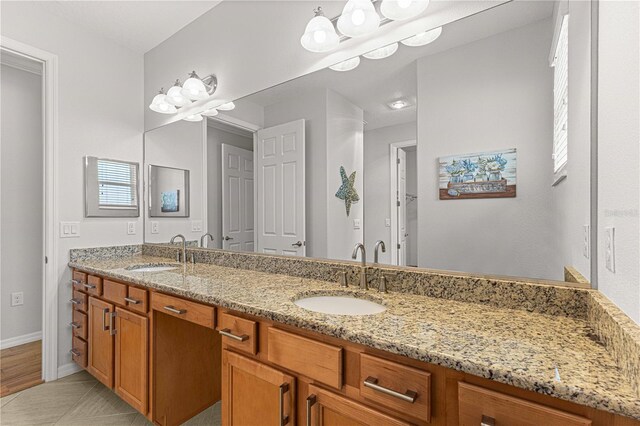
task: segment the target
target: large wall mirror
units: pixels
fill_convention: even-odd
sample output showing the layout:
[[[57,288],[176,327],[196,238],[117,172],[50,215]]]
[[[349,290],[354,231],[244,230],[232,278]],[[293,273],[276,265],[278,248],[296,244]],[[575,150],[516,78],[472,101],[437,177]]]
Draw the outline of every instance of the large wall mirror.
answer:
[[[199,123],[179,122],[148,132],[145,141],[145,165],[154,164],[191,170],[192,215],[188,218],[161,218],[173,222],[166,232],[151,233],[151,224],[144,225],[146,242],[167,242],[180,228],[189,240],[196,241],[207,231],[214,237],[205,244],[210,248],[350,260],[355,243],[364,242],[369,262],[373,261],[376,241],[383,241],[386,250],[377,254],[382,264],[563,281],[564,267],[571,266],[589,279],[590,169],[591,12],[589,3],[513,1],[431,31],[431,42],[417,47],[415,40],[399,44],[392,56],[376,59],[364,57],[295,79],[235,101],[235,108]]]

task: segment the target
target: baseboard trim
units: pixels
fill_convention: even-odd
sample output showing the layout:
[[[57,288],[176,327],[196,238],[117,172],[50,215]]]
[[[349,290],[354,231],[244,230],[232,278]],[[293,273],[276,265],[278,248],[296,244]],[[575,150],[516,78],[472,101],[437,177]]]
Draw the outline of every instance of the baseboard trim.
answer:
[[[83,369],[74,362],[70,362],[61,366],[59,366],[57,371],[58,379],[60,379],[66,376],[73,374],[82,370]]]
[[[42,331],[36,332],[2,340],[0,340],[0,350],[6,349],[28,343],[34,342],[42,339]]]

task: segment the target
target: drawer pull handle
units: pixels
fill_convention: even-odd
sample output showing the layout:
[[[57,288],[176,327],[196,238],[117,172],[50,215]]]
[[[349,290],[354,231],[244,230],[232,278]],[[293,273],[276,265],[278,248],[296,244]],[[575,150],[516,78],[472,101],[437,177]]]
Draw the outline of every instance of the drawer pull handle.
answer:
[[[164,306],[164,309],[175,314],[182,315],[180,314],[184,314],[188,311],[185,309],[176,309],[175,307],[171,306]]]
[[[110,333],[108,333],[112,336],[116,334],[117,332],[115,325],[115,322],[116,312],[111,312],[109,315],[109,325]]]
[[[69,300],[71,301],[70,302],[74,305],[82,305],[83,303],[82,301],[78,299],[73,298]]]
[[[74,285],[81,285],[83,284],[82,281],[73,279],[72,278],[71,283]]]
[[[418,396],[416,392],[409,390],[407,390],[404,394],[388,388],[378,385],[378,379],[370,376],[364,381],[364,386],[387,395],[400,399],[407,402],[414,403]]]
[[[317,398],[315,394],[312,394],[306,398],[306,426],[311,426],[312,417],[311,412],[312,406],[317,402]]]
[[[95,285],[83,283],[83,286],[87,289],[91,290],[96,288],[96,286]]]
[[[81,325],[76,322],[72,322],[71,321],[70,326],[75,329],[80,329],[81,327]]]
[[[279,426],[285,426],[289,421],[289,416],[284,414],[284,394],[289,391],[289,383],[282,383],[279,388],[279,417],[280,421]]]
[[[230,329],[226,328],[225,329],[219,330],[219,334],[230,338],[240,342],[243,342],[249,339],[249,336],[244,334],[242,335],[234,335],[231,331]]]
[[[71,349],[70,352],[73,356],[81,356],[81,353],[76,349]]]
[[[482,419],[480,425],[481,426],[495,426],[495,419],[491,417],[484,415],[483,414]]]
[[[106,324],[106,320],[105,317],[108,313],[109,314],[110,309],[108,308],[103,308],[103,312],[102,321],[103,331],[105,331],[109,330],[109,328]]]
[[[141,303],[141,301],[140,300],[132,299],[134,298],[125,297],[124,300],[129,303],[132,304],[136,305]]]

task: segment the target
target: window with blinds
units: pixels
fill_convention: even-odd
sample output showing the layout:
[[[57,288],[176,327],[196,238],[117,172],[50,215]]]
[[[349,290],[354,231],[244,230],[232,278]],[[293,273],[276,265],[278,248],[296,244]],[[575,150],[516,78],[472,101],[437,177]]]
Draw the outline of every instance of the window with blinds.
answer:
[[[553,151],[554,173],[560,173],[567,164],[568,156],[568,48],[568,29],[569,15],[564,15],[562,22],[554,57],[553,63],[554,73],[554,128]]]
[[[99,208],[116,209],[137,209],[138,205],[137,182],[137,166],[134,164],[109,160],[97,159],[98,200]]]

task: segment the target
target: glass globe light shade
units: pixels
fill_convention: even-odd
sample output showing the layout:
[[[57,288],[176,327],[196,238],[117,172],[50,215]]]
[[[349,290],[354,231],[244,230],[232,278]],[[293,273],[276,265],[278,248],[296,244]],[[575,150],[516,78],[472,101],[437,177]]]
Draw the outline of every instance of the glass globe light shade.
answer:
[[[383,0],[380,7],[380,12],[388,19],[401,21],[415,17],[424,11],[429,6],[429,0]]]
[[[338,20],[337,25],[339,31],[346,36],[351,37],[360,37],[371,33],[379,27],[380,22],[380,18],[375,9],[371,0],[349,0],[345,6],[341,15]]]
[[[191,100],[201,100],[207,98],[209,95],[204,84],[194,71],[190,75],[190,76],[184,83],[182,87],[181,94]]]
[[[399,46],[397,42],[389,45],[376,49],[365,54],[363,56],[368,59],[374,59],[374,60],[387,58],[392,55],[397,51]]]
[[[218,107],[215,108],[221,111],[227,111],[232,110],[236,107],[235,106],[234,102],[231,101],[218,106]]]
[[[172,105],[166,102],[166,96],[161,89],[160,93],[155,96],[149,106],[151,110],[159,113],[170,114],[176,113],[177,109]]]
[[[203,120],[203,118],[201,114],[191,114],[193,115],[189,115],[184,118],[183,119],[183,120],[191,122],[198,122]]]
[[[405,45],[410,47],[414,47],[423,46],[433,42],[441,35],[442,31],[442,26],[434,29],[417,34],[407,39],[401,41],[401,43]]]
[[[182,107],[190,104],[192,102],[181,93],[182,89],[178,80],[177,80],[175,85],[171,87],[168,91],[166,95],[166,102],[177,107]]]
[[[356,68],[360,63],[360,57],[355,57],[341,62],[329,67],[331,70],[343,72],[352,70]]]
[[[212,108],[200,113],[204,116],[211,117],[213,117],[218,115],[218,110],[214,108]]]
[[[313,52],[328,52],[339,46],[339,38],[331,21],[325,17],[320,7],[316,11],[316,16],[309,21],[300,40],[302,46],[307,50]]]

